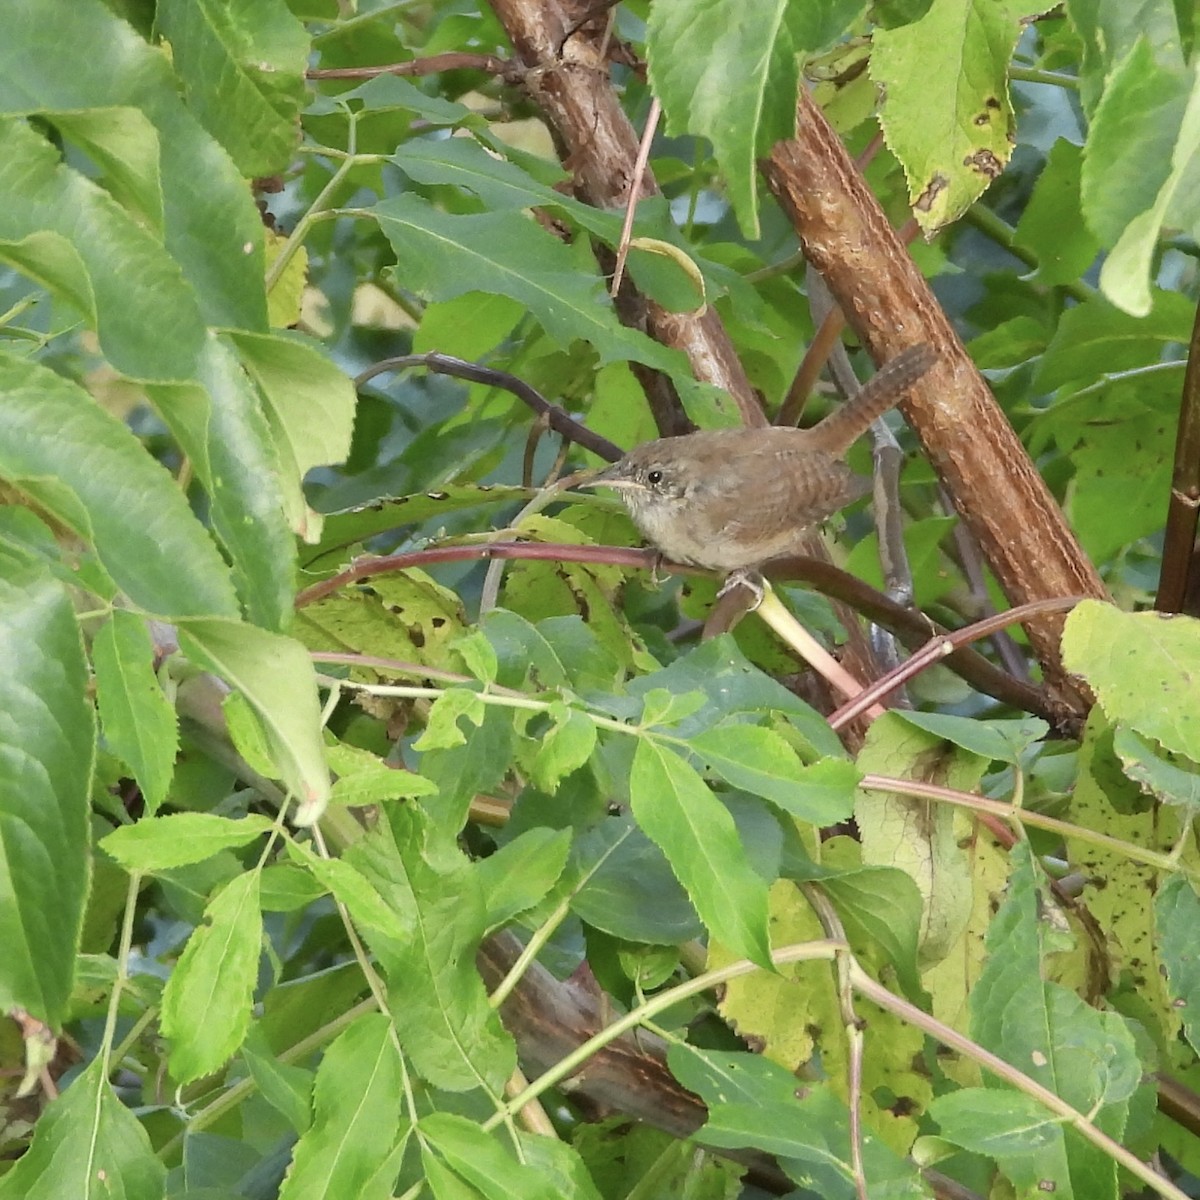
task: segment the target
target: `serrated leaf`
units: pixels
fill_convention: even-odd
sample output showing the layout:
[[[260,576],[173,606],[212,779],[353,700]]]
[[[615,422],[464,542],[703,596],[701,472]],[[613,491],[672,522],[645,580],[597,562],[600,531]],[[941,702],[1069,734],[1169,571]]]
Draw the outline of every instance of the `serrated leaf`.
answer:
[[[1186,616],[1155,613],[1125,613],[1110,604],[1089,600],[1078,605],[1068,617],[1063,634],[1063,658],[1067,669],[1082,676],[1095,691],[1108,716],[1194,761],[1200,761],[1200,714],[1194,702],[1200,671],[1200,621]]]
[[[0,1200],[60,1200],[68,1196],[84,1200],[108,1200],[117,1194],[124,1200],[161,1200],[165,1192],[166,1170],[155,1154],[146,1131],[127,1106],[118,1099],[105,1076],[106,1059],[99,1055],[47,1109],[35,1125],[32,1144],[0,1181]],[[84,1128],[90,1132],[87,1138],[79,1136]]]
[[[454,484],[433,492],[396,497],[384,496],[364,505],[325,514],[320,542],[313,547],[301,549],[301,564],[311,569],[322,559],[341,548],[364,542],[380,534],[439,519],[443,516],[475,507],[527,502],[533,494],[531,489],[496,485]]]
[[[249,189],[226,153],[206,134],[183,103],[168,58],[137,35],[131,26],[95,0],[48,0],[43,4],[13,8],[5,25],[6,68],[0,81],[0,113],[49,115],[125,107],[140,109],[154,126],[163,201],[164,249],[183,269],[208,324],[224,327],[265,328],[262,256],[262,225]],[[34,215],[37,229],[53,228],[73,239],[81,213],[101,222],[75,242],[94,284],[101,325],[112,331],[120,324],[127,346],[138,346],[161,361],[195,346],[200,327],[176,328],[178,281],[165,274],[152,282],[139,269],[146,260],[141,253],[131,254],[124,235],[78,190],[35,194],[23,185],[15,191],[0,187],[10,199],[0,220],[0,239],[11,236],[3,227],[7,218],[25,224]],[[57,35],[57,70],[42,69],[47,22]],[[181,377],[129,367],[119,367],[138,378]],[[129,278],[140,278],[143,286],[130,290]],[[113,340],[105,339],[105,355],[112,353]],[[46,142],[51,162],[57,156]],[[18,166],[5,155],[4,165]]]
[[[259,1029],[253,1029],[241,1049],[241,1058],[263,1097],[274,1109],[282,1115],[297,1134],[303,1134],[312,1124],[311,1102],[313,1087],[313,1072],[304,1068],[280,1061],[273,1055]]]
[[[898,28],[876,30],[870,64],[871,78],[885,90],[880,115],[886,141],[904,168],[915,216],[925,231],[933,232],[960,216],[1002,171],[1012,153],[1014,118],[1007,85],[1008,64],[1030,7],[1024,0],[935,0],[921,18]]]
[[[419,1124],[420,1132],[451,1169],[490,1200],[509,1200],[517,1195],[532,1200],[559,1200],[560,1195],[548,1178],[529,1164],[521,1164],[490,1134],[473,1121],[453,1113],[435,1112],[422,1118]]]
[[[1136,160],[1126,166],[1132,180],[1146,172],[1151,180],[1159,173],[1157,152],[1166,129],[1177,133],[1169,154],[1169,171],[1149,203],[1128,221],[1100,270],[1100,287],[1108,299],[1136,317],[1147,314],[1151,309],[1154,258],[1164,225],[1195,230],[1200,224],[1200,209],[1195,184],[1200,165],[1200,76],[1193,70],[1189,76],[1180,70],[1166,75],[1156,70],[1149,44],[1140,41],[1126,61],[1117,67],[1094,118],[1099,123],[1113,111],[1117,115],[1091,132],[1089,143],[1115,121],[1127,125],[1117,139],[1130,139],[1136,151]],[[1111,226],[1123,218],[1095,200],[1084,211]],[[1133,129],[1129,117],[1132,110],[1143,109],[1144,119]],[[1129,78],[1130,89],[1118,87],[1119,82]],[[1123,192],[1128,184],[1120,184],[1116,189]],[[1137,96],[1125,95],[1131,88]]]
[[[680,693],[674,692],[664,688],[652,688],[643,695],[643,709],[638,723],[644,728],[663,725],[673,725],[697,712],[707,704],[708,698],[703,691],[696,690]]]
[[[596,745],[597,735],[595,723],[587,714],[579,710],[556,704],[550,709],[555,724],[541,738],[531,768],[531,776],[538,787],[547,792],[552,791],[561,779],[584,765],[591,756]]]
[[[444,300],[473,291],[495,291],[523,302],[553,339],[565,348],[579,338],[592,344],[602,362],[631,359],[673,375],[690,378],[685,357],[654,342],[644,334],[622,327],[602,290],[599,278],[582,275],[570,250],[516,211],[457,215],[441,212],[409,192],[382,201],[372,211],[403,265],[405,286],[433,300]]]
[[[572,853],[573,872],[582,876],[583,881],[571,897],[572,912],[590,925],[621,939],[640,943],[676,945],[699,935],[703,929],[697,913],[660,849],[626,816],[609,818],[576,838]]]
[[[824,760],[807,768],[802,766],[793,748],[774,730],[759,726],[740,724],[723,724],[698,734],[689,740],[688,747],[728,783],[768,800],[794,816],[820,826],[833,825],[852,814],[857,787],[862,775],[853,764],[837,759]]]
[[[194,930],[163,992],[161,1029],[169,1044],[169,1062],[172,1075],[182,1085],[218,1070],[238,1049],[249,1028],[253,995],[262,948],[262,921],[258,893],[259,875],[252,871],[234,878],[206,906],[204,923]]]
[[[966,1088],[934,1099],[929,1106],[930,1115],[938,1122],[942,1136],[964,1148],[989,1157],[1033,1156],[1054,1145],[1061,1137],[1061,1127],[1058,1118],[1035,1100],[1014,1090],[997,1090],[982,1088]]]
[[[191,661],[217,675],[243,694],[263,725],[280,776],[300,802],[294,818],[299,825],[315,823],[327,803],[330,787],[320,734],[320,713],[317,701],[315,673],[308,655],[296,641],[248,625],[214,619],[189,621],[179,626],[180,646]]]
[[[735,953],[771,970],[770,949],[767,934],[767,886],[751,868],[731,817],[696,772],[680,756],[647,738],[640,738],[636,747],[630,778],[631,810],[646,835],[659,846],[711,933]]]
[[[381,937],[394,942],[404,942],[413,935],[413,922],[382,897],[370,879],[349,860],[319,856],[305,844],[293,841],[288,843],[288,854],[301,865],[348,910],[353,921],[370,942]]]
[[[130,767],[142,793],[146,816],[153,816],[166,797],[172,777],[178,740],[176,715],[153,670],[154,648],[143,619],[119,608],[93,638],[92,651],[98,706],[106,741],[111,750]]]
[[[0,217],[0,240],[6,262],[55,289],[96,331],[102,351],[117,370],[132,377],[146,379],[190,379],[206,333],[197,300],[162,245],[98,185],[63,164],[53,146],[20,118],[0,121],[0,191],[9,198]],[[142,287],[131,291],[126,283],[131,276],[140,279]],[[79,238],[79,222],[86,222],[88,237]],[[0,112],[6,107],[0,92]]]
[[[486,923],[479,877],[472,865],[418,808],[407,805],[387,810],[388,821],[356,843],[346,854],[346,860],[363,872],[412,930],[404,941],[374,945],[388,980],[389,1006],[403,1049],[420,1075],[444,1090],[500,1089],[515,1065],[515,1047],[488,1002],[475,962],[475,953]]]
[[[403,1066],[386,1016],[371,1012],[357,1018],[327,1049],[318,1068],[313,1090],[313,1124],[296,1144],[289,1172],[279,1192],[280,1200],[324,1200],[328,1197],[354,1196],[356,1200],[384,1200],[393,1195],[400,1154],[412,1129],[403,1110],[404,1084]]]
[[[1113,749],[1121,761],[1127,775],[1160,800],[1184,807],[1184,820],[1191,820],[1200,808],[1200,766],[1183,756],[1159,750],[1148,741],[1124,726],[1118,726],[1113,735]]]
[[[1195,933],[1200,921],[1200,900],[1191,884],[1179,874],[1169,878],[1156,895],[1154,903],[1155,925],[1171,993],[1180,1011],[1185,1035],[1193,1050],[1200,1051],[1200,959],[1197,955]]]
[[[1014,764],[1031,743],[1045,736],[1049,728],[1045,721],[1038,719],[985,721],[960,717],[950,714],[897,710],[897,717],[986,759]]]
[[[803,57],[829,46],[863,13],[866,4],[856,1],[798,5],[779,0],[660,0],[651,8],[647,31],[648,78],[666,113],[668,130],[674,134],[690,133],[708,138],[727,181],[734,209],[746,237],[757,237],[759,228],[756,201],[756,162],[776,142],[794,133],[797,90]]]
[[[413,744],[414,751],[423,752],[451,748],[467,744],[467,737],[457,722],[464,717],[477,727],[482,723],[485,711],[485,704],[477,693],[463,687],[453,687],[447,689],[435,702],[429,713],[425,730]]]
[[[0,578],[0,693],[0,853],[0,969],[0,1006],[5,1012],[19,1006],[57,1031],[66,1014],[89,886],[89,798],[94,756],[94,715],[85,698],[88,673],[70,596],[43,568],[28,567]]]
[[[0,418],[6,433],[0,444],[0,476],[17,483],[53,515],[95,546],[98,556],[119,587],[141,608],[161,616],[234,615],[237,611],[227,569],[207,532],[194,517],[174,480],[145,451],[127,427],[105,412],[81,388],[37,363],[0,355]],[[74,503],[64,504],[63,484]],[[55,480],[56,487],[47,488],[42,481]]]
[[[286,474],[256,391],[227,337],[207,336],[196,362],[196,380],[185,385],[148,385],[147,392],[191,459],[209,496],[212,526],[229,553],[236,587],[247,615],[255,623],[277,631],[291,623],[296,545],[286,520]]]
[[[1046,162],[1014,232],[1014,244],[1033,253],[1038,265],[1033,279],[1040,284],[1049,287],[1070,283],[1080,278],[1095,260],[1100,248],[1099,242],[1083,219],[1081,189],[1082,149],[1061,137],[1050,149]]]
[[[121,826],[100,840],[100,847],[127,869],[133,871],[154,872],[203,861],[223,850],[245,846],[270,831],[274,823],[267,817],[252,813],[240,818],[228,818],[209,813],[174,813],[158,817],[146,817],[132,825]]]
[[[320,523],[309,510],[300,486],[308,473],[315,467],[343,462],[349,453],[357,399],[351,381],[324,353],[293,335],[263,334],[232,330],[228,336],[236,347],[241,364],[253,379],[263,400],[267,420],[280,462],[280,484],[291,529],[306,541],[315,542],[320,533]]]
[[[221,141],[246,177],[266,176],[286,168],[299,138],[299,111],[305,95],[304,76],[310,44],[303,26],[290,12],[285,0],[260,0],[234,9],[219,0],[165,0],[156,8],[156,27],[171,44],[172,62],[182,82],[190,109],[214,137]]]
[[[571,831],[536,827],[526,831],[477,864],[476,871],[483,894],[489,930],[498,928],[520,913],[538,904],[548,895],[564,869],[572,842]]]
[[[437,793],[436,785],[421,776],[397,767],[392,767],[371,752],[344,743],[332,743],[325,746],[326,762],[337,777],[330,798],[332,804],[367,805],[400,798],[410,798]]]

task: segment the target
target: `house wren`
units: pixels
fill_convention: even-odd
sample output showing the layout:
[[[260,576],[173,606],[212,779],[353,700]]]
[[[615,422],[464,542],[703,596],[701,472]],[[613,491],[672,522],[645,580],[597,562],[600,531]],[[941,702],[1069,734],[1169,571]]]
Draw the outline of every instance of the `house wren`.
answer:
[[[873,421],[893,407],[934,362],[936,356],[927,344],[908,348],[883,366],[855,396],[810,429],[771,427],[703,431],[641,444],[586,484],[617,489],[639,531],[669,559],[728,573],[758,566],[771,559],[797,552],[804,532],[871,490],[869,481],[855,474],[841,458]]]

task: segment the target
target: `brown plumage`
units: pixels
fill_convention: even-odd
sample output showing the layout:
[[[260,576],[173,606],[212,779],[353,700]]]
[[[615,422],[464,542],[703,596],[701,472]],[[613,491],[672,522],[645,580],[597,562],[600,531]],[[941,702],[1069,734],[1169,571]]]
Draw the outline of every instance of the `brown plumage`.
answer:
[[[897,404],[909,387],[929,369],[935,357],[931,348],[924,344],[908,349],[886,364],[854,397],[809,430],[776,427],[707,431],[653,441],[635,448],[587,484],[617,489],[641,533],[669,559],[726,572],[758,566],[771,559],[795,552],[804,532],[868,492],[871,485],[842,462],[842,456],[875,419]]]

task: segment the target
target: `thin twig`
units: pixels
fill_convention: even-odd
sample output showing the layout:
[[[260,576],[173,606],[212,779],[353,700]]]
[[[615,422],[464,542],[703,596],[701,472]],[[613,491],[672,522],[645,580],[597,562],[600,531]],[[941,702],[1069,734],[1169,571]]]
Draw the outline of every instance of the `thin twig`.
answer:
[[[629,191],[609,294],[615,298],[619,292],[627,258],[638,201],[641,197],[642,187],[651,148],[661,112],[661,106],[657,97],[652,97],[644,131],[640,140]]]
[[[490,55],[461,52],[446,53],[389,64],[372,66],[318,69],[309,69],[305,77],[312,80],[333,79],[370,79],[385,75],[410,76],[421,76],[457,70],[478,70],[514,83],[524,75],[524,67],[519,62]]]
[[[575,420],[562,408],[549,402],[533,387],[515,375],[456,357],[433,351],[427,353],[392,357],[376,363],[356,376],[354,383],[356,390],[380,374],[413,366],[422,366],[431,371],[504,389],[514,394],[539,415],[545,415],[551,429],[609,462],[618,460],[624,452],[613,443]]]

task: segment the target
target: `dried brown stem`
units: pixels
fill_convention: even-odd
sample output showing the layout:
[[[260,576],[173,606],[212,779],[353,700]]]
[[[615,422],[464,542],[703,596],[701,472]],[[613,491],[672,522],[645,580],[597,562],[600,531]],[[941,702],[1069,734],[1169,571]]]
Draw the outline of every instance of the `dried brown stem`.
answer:
[[[1186,612],[1200,616],[1200,556],[1197,552],[1196,538],[1198,517],[1200,513],[1200,308],[1198,306],[1191,339],[1181,402],[1159,584],[1154,608],[1164,612]]]

